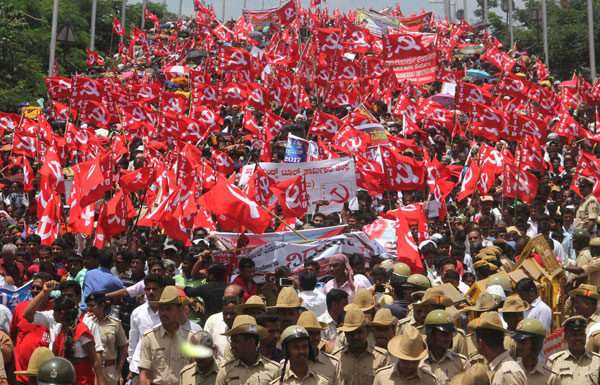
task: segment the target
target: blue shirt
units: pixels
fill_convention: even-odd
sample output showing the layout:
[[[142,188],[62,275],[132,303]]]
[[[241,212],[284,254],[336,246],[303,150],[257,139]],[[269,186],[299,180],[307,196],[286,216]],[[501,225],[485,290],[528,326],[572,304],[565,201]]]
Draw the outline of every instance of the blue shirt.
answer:
[[[112,275],[109,269],[103,267],[99,267],[95,269],[87,271],[84,279],[83,290],[83,296],[80,308],[83,311],[87,311],[87,305],[84,300],[91,294],[95,292],[102,293],[109,293],[121,289],[126,288],[120,279]]]

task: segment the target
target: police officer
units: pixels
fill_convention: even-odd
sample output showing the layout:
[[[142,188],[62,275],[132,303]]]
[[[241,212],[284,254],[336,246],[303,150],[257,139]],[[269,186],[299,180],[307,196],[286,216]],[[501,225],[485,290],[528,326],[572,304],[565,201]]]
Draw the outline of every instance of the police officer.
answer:
[[[427,345],[429,349],[428,355],[423,362],[426,368],[435,375],[439,382],[443,385],[448,384],[451,378],[463,371],[468,367],[468,361],[465,356],[451,351],[453,335],[456,330],[453,324],[452,316],[445,310],[434,310],[428,314],[425,320],[426,335]]]
[[[517,326],[524,318],[524,312],[530,308],[529,304],[522,300],[519,296],[515,295],[507,298],[502,307],[498,310],[507,326],[507,328],[510,332],[514,332]],[[516,341],[508,336],[505,336],[504,345],[506,349],[513,358],[516,358],[517,348]]]
[[[339,360],[335,357],[322,351],[319,349],[320,345],[324,345],[321,340],[321,330],[327,330],[328,325],[322,322],[318,322],[317,318],[312,311],[305,311],[300,316],[298,320],[298,325],[306,329],[309,335],[313,351],[315,352],[314,359],[312,359],[312,369],[317,373],[327,378],[330,383],[334,385],[340,384],[341,380],[341,369]]]
[[[298,384],[315,385],[327,385],[329,382],[328,378],[319,374],[311,368],[310,362],[315,360],[315,352],[310,342],[310,336],[305,328],[298,325],[292,325],[285,329],[281,336],[281,345],[284,351],[285,360],[282,366],[281,378],[272,380],[271,384],[285,384],[294,385]]]
[[[207,331],[199,331],[191,337],[189,344],[185,343],[181,347],[184,354],[190,357],[194,358],[195,362],[184,367],[180,373],[180,384],[193,385],[211,385],[215,383],[217,374],[219,369],[214,356],[215,349],[212,337]]]
[[[599,383],[600,360],[600,355],[586,350],[586,333],[587,321],[584,317],[578,316],[568,318],[562,325],[564,329],[564,337],[569,348],[561,352],[556,353],[549,357],[547,362],[551,369],[558,374],[562,385],[595,385]]]
[[[159,301],[150,301],[150,305],[159,307],[160,326],[148,330],[144,333],[141,341],[139,366],[140,372],[140,385],[149,383],[160,385],[175,385],[179,384],[180,373],[184,366],[191,363],[191,359],[182,354],[179,346],[181,340],[187,341],[192,335],[192,331],[180,325],[179,321],[183,315],[183,306],[187,306],[187,300],[181,296],[175,286],[166,286],[163,290]]]
[[[510,357],[509,352],[505,349],[503,344],[505,335],[508,331],[503,326],[501,318],[497,312],[484,312],[475,324],[475,330],[477,345],[477,350],[485,357],[488,362],[488,366],[492,373],[491,385],[524,385],[526,382],[526,377],[523,370],[514,359]]]
[[[369,319],[372,319],[375,312],[375,298],[368,289],[360,288],[356,293],[351,304],[345,306],[344,311],[351,305],[357,306]],[[339,332],[336,339],[334,349],[336,350],[341,348],[347,344],[345,333]],[[375,346],[376,342],[373,335],[370,330],[367,337],[369,345]]]
[[[71,363],[67,359],[60,357],[52,357],[43,362],[40,366],[37,375],[37,380],[38,384],[49,385],[73,385],[76,380],[76,376],[75,369]]]
[[[276,379],[279,372],[279,364],[261,355],[258,351],[259,340],[267,337],[267,331],[262,326],[258,325],[253,317],[246,315],[238,315],[235,319],[231,329],[221,335],[232,337],[230,342],[234,358],[224,363],[219,370],[215,384],[220,385],[231,384],[235,383],[242,384],[256,384],[265,385]]]
[[[527,385],[560,385],[560,380],[556,373],[539,360],[539,356],[542,351],[545,337],[546,337],[546,330],[543,324],[537,319],[524,319],[518,323],[514,332],[510,337],[516,340],[517,348],[518,362],[527,375]]]
[[[434,375],[425,367],[420,365],[420,361],[427,357],[428,351],[427,345],[418,330],[413,327],[408,327],[404,334],[394,337],[388,344],[388,349],[391,355],[397,358],[397,363],[390,365],[378,370],[372,385],[390,385],[394,384],[411,385],[438,385],[440,384]]]
[[[450,381],[450,385],[490,385],[490,380],[484,365],[480,363],[476,363],[470,367],[465,371],[454,376]]]
[[[585,230],[575,230],[573,234],[573,247],[576,253],[576,258],[575,265],[580,267],[584,265],[592,260],[592,256],[590,252],[590,248],[589,244],[591,239],[590,234]]]
[[[340,361],[342,377],[345,385],[371,385],[377,370],[386,366],[390,363],[387,351],[369,344],[367,340],[368,330],[368,321],[361,309],[354,304],[350,304],[346,309],[343,325],[337,329],[342,331],[346,334],[347,345],[337,350],[332,354]]]
[[[569,292],[569,296],[573,299],[573,305],[576,311],[576,314],[580,315],[586,318],[588,328],[600,321],[600,310],[598,310],[598,300],[600,300],[600,293],[598,293],[596,285],[582,284],[576,289]]]
[[[30,358],[28,363],[27,370],[23,371],[15,371],[14,374],[17,375],[23,375],[29,377],[29,383],[35,383],[35,379],[38,373],[40,365],[50,358],[55,357],[52,351],[47,347],[37,347],[33,352]],[[6,376],[4,373],[4,379]]]
[[[567,271],[576,275],[569,278],[568,285],[571,285],[578,282],[585,283],[598,287],[600,284],[600,237],[593,237],[589,244],[590,248],[589,249],[591,257],[590,261],[581,266],[570,266],[566,268]]]
[[[594,181],[585,177],[579,177],[579,185],[580,193],[584,198],[577,209],[573,225],[574,230],[579,230],[577,229],[586,230],[592,237],[595,233],[596,221],[597,221],[600,205],[596,197],[592,193],[593,191]]]
[[[369,322],[372,334],[374,337],[376,346],[386,350],[388,342],[396,335],[396,329],[398,321],[396,317],[394,317],[389,308],[384,308],[377,311],[373,320]]]
[[[502,274],[499,273],[492,276],[487,280],[486,285],[486,289],[493,285],[497,285],[501,286],[504,291],[506,297],[509,297],[513,292],[513,288],[510,280],[506,275]]]

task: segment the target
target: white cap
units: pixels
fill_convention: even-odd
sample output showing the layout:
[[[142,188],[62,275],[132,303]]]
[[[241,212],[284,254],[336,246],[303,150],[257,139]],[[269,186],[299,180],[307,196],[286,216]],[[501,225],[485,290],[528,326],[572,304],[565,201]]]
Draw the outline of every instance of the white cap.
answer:
[[[487,287],[486,292],[490,294],[497,302],[503,302],[506,300],[506,296],[502,287],[503,286],[497,285],[492,285]]]

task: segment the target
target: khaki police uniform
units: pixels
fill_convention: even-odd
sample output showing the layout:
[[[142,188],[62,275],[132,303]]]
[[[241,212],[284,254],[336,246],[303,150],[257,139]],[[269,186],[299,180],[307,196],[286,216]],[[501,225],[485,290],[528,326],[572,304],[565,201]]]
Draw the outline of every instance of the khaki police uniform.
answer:
[[[102,344],[104,348],[102,359],[104,381],[106,385],[118,385],[120,374],[117,369],[118,349],[124,346],[128,343],[125,333],[120,320],[111,316],[107,316],[102,320],[98,322],[100,331]]]
[[[600,258],[593,258],[591,261],[581,266],[584,271],[588,276],[587,284],[592,285],[597,287],[600,286]]]
[[[405,378],[401,376],[398,370],[398,366],[396,365],[390,365],[378,370],[374,380],[373,385],[400,385],[398,384],[407,385],[440,385],[440,384],[434,375],[427,368],[423,367],[418,368],[415,375],[409,378]]]
[[[587,351],[578,359],[573,356],[568,349],[561,352],[556,353],[549,357],[547,361],[548,366],[559,376],[561,385],[596,385],[599,383],[600,361],[600,355]]]
[[[494,359],[488,366],[492,372],[491,385],[526,385],[526,376],[523,370],[515,360],[510,356],[508,351],[505,351]]]
[[[179,345],[180,338],[188,342],[193,332],[183,327],[179,327],[175,337],[171,338],[166,329],[162,325],[146,331],[143,335],[141,344],[140,355],[139,368],[150,370],[149,376],[151,384],[164,385],[179,385],[180,373],[183,367],[191,363],[191,359],[182,354]]]
[[[600,353],[600,330],[595,330],[589,338],[586,346],[586,350],[596,353]]]
[[[573,224],[573,230],[586,229],[588,221],[591,220],[597,221],[600,205],[597,199],[593,194],[590,194],[584,198],[576,212],[575,218]],[[590,234],[592,237],[595,233],[592,231]]]
[[[421,325],[418,325],[412,314],[400,320],[399,319],[396,336],[397,335],[405,334],[404,333],[409,326],[411,326],[417,328]]]
[[[484,356],[480,354],[477,348],[477,338],[475,333],[471,333],[466,336],[467,348],[467,354],[466,356],[468,360],[470,365],[473,365],[477,363],[480,363],[487,367],[488,363]]]
[[[299,378],[291,369],[287,368],[283,378],[283,384],[288,385],[328,385],[329,383],[328,379],[321,375],[316,372],[309,366],[307,374],[304,378]],[[271,385],[275,385],[280,384],[280,378],[278,377],[271,382]]]
[[[341,367],[340,362],[337,358],[332,355],[325,353],[321,351],[318,351],[314,361],[311,365],[311,368],[318,374],[327,378],[330,384],[337,385],[341,384]]]
[[[341,331],[338,331],[336,338],[334,347],[334,351],[342,348],[347,345],[347,339],[345,335],[345,332]],[[372,346],[376,346],[376,341],[371,331],[370,333],[370,330],[367,336],[367,340],[368,344]]]
[[[547,366],[542,363],[538,360],[534,368],[531,372],[526,373],[527,379],[527,385],[561,385],[561,381],[557,374],[553,371]],[[525,367],[524,367],[521,359],[519,359],[518,363],[525,372]]]
[[[183,368],[180,374],[180,385],[214,385],[216,381],[217,374],[220,369],[215,361],[212,366],[207,373],[202,373],[198,368],[195,362],[188,365]]]
[[[428,357],[422,361],[422,365],[431,373],[436,377],[440,384],[444,385],[448,384],[455,375],[464,371],[469,365],[466,356],[456,353],[450,350],[446,350],[446,351],[440,360],[436,361],[430,350]]]
[[[347,346],[336,351],[332,354],[340,361],[342,379],[345,385],[369,385],[373,384],[373,380],[378,369],[382,368],[389,365],[390,361],[386,350],[368,344],[366,350],[356,357],[350,353]]]
[[[577,253],[577,255],[575,265],[579,267],[583,267],[583,266],[592,261],[593,258],[590,251],[590,247],[586,246]]]
[[[453,334],[452,346],[450,350],[463,356],[467,357],[468,353],[466,338],[465,332],[461,329],[457,329]],[[426,329],[424,325],[416,326],[416,327],[422,335],[426,336]]]
[[[218,385],[266,385],[278,377],[280,371],[278,363],[272,361],[261,355],[260,354],[257,360],[254,364],[248,366],[236,358],[224,363],[217,375],[215,384]]]

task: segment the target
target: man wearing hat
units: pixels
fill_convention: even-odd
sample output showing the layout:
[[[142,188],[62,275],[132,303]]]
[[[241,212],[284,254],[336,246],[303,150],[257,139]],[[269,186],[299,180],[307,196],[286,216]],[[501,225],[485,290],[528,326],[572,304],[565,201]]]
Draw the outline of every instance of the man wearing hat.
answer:
[[[565,320],[562,325],[564,329],[564,338],[568,344],[568,349],[554,354],[549,357],[547,361],[548,366],[560,376],[561,385],[590,385],[599,383],[600,363],[600,355],[586,350],[586,332],[587,322],[586,318],[579,316],[574,316]]]
[[[21,375],[29,377],[29,383],[35,383],[34,380],[37,375],[39,368],[43,362],[50,358],[55,357],[53,353],[49,348],[45,347],[39,347],[34,350],[28,363],[27,370],[19,371],[14,372],[15,375]],[[6,379],[6,374],[3,367],[2,371],[4,371],[4,377],[0,371],[0,379],[2,378]]]
[[[245,303],[241,304],[235,306],[235,312],[239,315],[245,314],[251,316],[255,318],[262,313],[266,312],[266,305],[262,298],[256,295],[250,297]]]
[[[279,381],[275,380],[271,383],[287,384],[292,385],[300,384],[315,385],[325,385],[329,384],[329,379],[317,373],[309,363],[315,359],[315,352],[310,342],[310,337],[306,329],[298,325],[292,325],[284,330],[281,336],[281,345],[284,350],[285,360],[282,366],[281,376]]]
[[[221,334],[231,337],[231,347],[234,358],[224,363],[219,370],[215,383],[218,385],[233,384],[233,383],[244,384],[249,382],[262,385],[267,384],[276,379],[279,372],[279,365],[275,362],[268,359],[261,355],[258,351],[259,340],[267,337],[267,332],[262,326],[258,325],[253,317],[246,315],[238,315],[235,319],[232,328],[228,331]]]
[[[596,286],[586,284],[582,284],[577,288],[569,292],[569,296],[573,298],[573,307],[575,308],[576,314],[586,318],[588,329],[594,324],[600,321],[600,310],[598,310],[598,300],[600,299],[600,295],[597,290]]]
[[[179,294],[178,289],[174,286],[166,286],[163,290],[159,301],[151,301],[150,306],[157,306],[161,325],[146,331],[143,335],[140,348],[139,373],[140,384],[174,385],[179,384],[180,373],[184,366],[190,363],[191,359],[182,355],[179,345],[181,340],[189,340],[192,335],[192,331],[180,325],[180,321],[183,317],[183,307],[187,305],[187,299]]]
[[[347,310],[348,306],[354,305],[360,308],[367,318],[372,319],[374,315],[375,311],[375,298],[368,289],[359,289],[353,299],[351,304],[347,305],[343,310]],[[337,336],[335,343],[334,349],[338,349],[343,347],[347,344],[345,333],[341,332]],[[375,339],[372,333],[369,331],[368,338],[368,344],[375,346]]]
[[[337,329],[345,333],[347,341],[347,345],[339,349],[333,353],[335,357],[339,359],[341,364],[342,380],[347,385],[372,385],[374,376],[377,370],[389,364],[388,353],[384,350],[369,344],[367,339],[368,333],[368,322],[363,311],[357,306],[351,303],[346,309],[343,325]]]
[[[390,309],[392,313],[396,318],[401,319],[412,316],[412,292],[420,290],[425,290],[431,287],[431,283],[427,277],[421,274],[412,274],[405,281],[398,277],[392,275],[390,279],[389,283],[392,288],[391,296],[395,299],[391,304],[384,306]]]
[[[486,367],[480,363],[476,363],[468,368],[463,372],[456,375],[450,380],[450,385],[490,385],[490,379],[486,371]]]
[[[576,275],[569,278],[568,284],[572,284],[580,282],[589,284],[598,287],[600,283],[600,237],[593,237],[589,243],[589,248],[590,260],[582,265],[577,264],[577,266],[569,266],[565,268],[567,271]],[[580,261],[581,262],[585,261],[583,257]]]
[[[502,307],[498,310],[508,330],[514,332],[517,326],[524,318],[524,311],[529,310],[529,305],[519,297],[515,295],[507,298]],[[504,345],[506,349],[513,358],[516,358],[517,348],[515,340],[506,336],[504,340]]]
[[[560,385],[560,380],[556,373],[543,363],[539,358],[543,348],[546,331],[545,327],[539,320],[533,319],[524,319],[518,323],[514,332],[510,337],[516,341],[517,347],[518,362],[527,375],[527,385]]]
[[[384,308],[378,310],[373,319],[369,323],[375,342],[375,346],[379,347],[382,349],[387,350],[387,344],[396,334],[396,329],[398,322],[397,318],[392,315],[390,309]]]
[[[318,321],[314,313],[310,311],[305,311],[300,316],[298,320],[298,325],[306,329],[310,337],[311,346],[315,353],[314,360],[312,360],[312,369],[317,373],[327,378],[331,384],[340,384],[341,378],[341,369],[339,360],[335,357],[320,350],[320,346],[325,343],[321,341],[321,332],[328,329],[328,325]]]
[[[215,383],[217,374],[219,369],[214,356],[215,349],[211,335],[205,331],[199,331],[190,337],[190,342],[182,347],[183,354],[193,358],[195,362],[188,365],[183,368],[180,373],[180,384],[193,385],[211,385]]]
[[[271,309],[275,309],[279,316],[281,324],[281,331],[285,330],[289,326],[297,324],[298,317],[300,316],[300,312],[303,301],[299,296],[293,287],[284,287],[278,295],[276,305],[268,308]]]
[[[378,370],[372,385],[389,385],[393,384],[412,385],[440,385],[436,378],[430,371],[420,364],[421,360],[427,357],[428,352],[428,348],[421,334],[413,327],[408,327],[404,334],[394,337],[388,344],[388,349],[389,353],[398,359],[397,363]]]
[[[476,344],[477,350],[483,355],[488,362],[488,366],[492,373],[491,385],[499,385],[504,384],[509,385],[524,385],[526,382],[526,377],[523,370],[504,347],[504,342],[505,334],[509,332],[503,326],[500,316],[497,312],[484,312],[475,324]]]
[[[579,176],[579,188],[581,195],[585,198],[581,202],[576,212],[573,226],[574,230],[586,230],[591,236],[595,236],[596,221],[597,221],[600,205],[597,199],[593,194],[594,181],[588,177]]]
[[[448,312],[444,310],[434,310],[427,315],[425,320],[426,336],[426,341],[429,348],[428,355],[423,362],[424,366],[432,373],[433,373],[442,385],[448,384],[451,378],[457,374],[465,370],[468,365],[467,358],[463,355],[451,351],[453,335],[456,330],[452,318]]]

